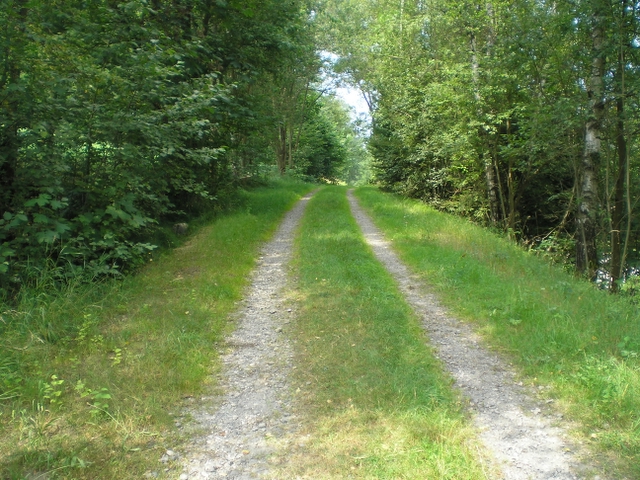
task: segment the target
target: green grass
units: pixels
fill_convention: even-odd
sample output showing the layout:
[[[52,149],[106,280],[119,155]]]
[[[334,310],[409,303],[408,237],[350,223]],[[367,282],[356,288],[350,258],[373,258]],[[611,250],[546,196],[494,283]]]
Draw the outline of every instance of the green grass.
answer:
[[[176,435],[171,412],[179,412],[183,397],[196,394],[206,387],[211,373],[219,367],[215,344],[229,328],[228,317],[241,297],[260,245],[272,234],[283,214],[311,186],[297,183],[280,183],[274,188],[259,188],[247,193],[241,207],[234,212],[223,215],[200,229],[180,247],[153,260],[138,274],[123,281],[91,286],[69,287],[65,292],[52,292],[44,288],[24,293],[20,305],[0,308],[0,478],[20,479],[32,474],[50,472],[47,478],[102,479],[141,478],[145,471],[164,471],[159,459],[166,448],[176,448],[181,440]]]
[[[19,479],[31,474],[49,472],[49,478],[139,478],[147,471],[163,471],[158,461],[165,449],[180,446],[171,414],[179,411],[182,398],[215,386],[206,384],[218,366],[215,344],[231,328],[227,320],[242,294],[260,244],[270,236],[284,213],[310,186],[290,183],[248,192],[243,207],[204,226],[182,246],[153,260],[135,277],[90,287],[71,287],[65,292],[50,291],[46,285],[25,295],[17,306],[0,306],[0,478]],[[441,368],[425,344],[424,333],[389,276],[370,254],[348,210],[343,188],[325,188],[310,203],[297,245],[299,323],[292,327],[297,347],[297,398],[306,415],[307,448],[289,454],[278,478],[493,478],[493,472],[485,472],[482,453]],[[580,424],[582,438],[608,453],[620,466],[611,478],[640,478],[640,325],[637,307],[624,298],[613,297],[550,266],[507,241],[460,219],[438,213],[419,203],[382,194],[373,188],[362,188],[356,194],[410,266],[438,291],[443,301],[458,315],[475,323],[493,347],[507,353],[529,382],[552,387],[541,391]]]
[[[467,479],[494,478],[483,471],[483,463],[474,434],[461,412],[459,400],[451,391],[449,378],[443,375],[438,361],[433,357],[422,329],[389,275],[373,256],[350,214],[344,188],[332,187],[323,189],[311,200],[302,223],[295,261],[298,273],[296,296],[300,311],[299,319],[292,332],[297,350],[296,377],[298,404],[306,414],[305,430],[311,437],[306,449],[289,455],[275,478],[341,479],[346,478]]]
[[[542,391],[579,423],[582,438],[608,454],[618,466],[617,479],[625,474],[635,478],[640,477],[640,317],[637,305],[624,298],[612,296],[554,267],[510,242],[464,220],[437,212],[424,204],[384,194],[373,188],[360,188],[356,193],[361,203],[392,242],[405,262],[437,291],[443,302],[460,317],[475,322],[493,347],[507,353],[530,383],[551,387]]]

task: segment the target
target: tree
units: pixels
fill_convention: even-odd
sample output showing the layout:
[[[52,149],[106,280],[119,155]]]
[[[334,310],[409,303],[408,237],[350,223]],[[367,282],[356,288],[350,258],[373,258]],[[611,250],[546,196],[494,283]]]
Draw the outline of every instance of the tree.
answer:
[[[576,268],[578,272],[587,274],[590,278],[594,277],[599,264],[596,245],[597,237],[597,223],[596,214],[598,206],[598,179],[597,170],[601,162],[601,153],[602,121],[604,113],[604,87],[605,61],[604,18],[600,1],[593,1],[594,7],[591,17],[591,33],[592,43],[591,52],[592,60],[591,71],[587,86],[587,93],[589,100],[589,114],[585,127],[585,145],[579,171],[578,184],[578,205],[576,219],[577,224],[576,253]]]
[[[370,143],[377,179],[383,187],[428,201],[436,206],[503,228],[514,238],[534,245],[541,240],[570,234],[575,244],[576,270],[593,277],[601,264],[598,252],[611,248],[611,278],[624,277],[624,257],[632,237],[633,180],[632,175],[636,148],[629,127],[637,123],[637,68],[636,47],[638,8],[633,2],[608,2],[597,0],[576,3],[490,0],[470,4],[459,0],[408,2],[325,1],[325,44],[341,56],[342,71],[356,84],[363,84],[373,96],[374,122]],[[345,13],[353,16],[349,20],[335,21]],[[575,222],[574,233],[567,227]]]
[[[348,151],[347,147],[348,139],[346,130],[348,123],[348,119],[341,105],[331,98],[320,97],[307,108],[308,119],[302,127],[300,134],[300,146],[295,155],[294,171],[300,176],[317,180],[332,182],[337,181],[346,162]]]
[[[310,20],[307,4],[298,0],[240,1],[214,2],[207,0],[133,0],[128,2],[64,0],[50,1],[5,0],[0,11],[0,218],[0,291],[14,291],[29,280],[27,272],[47,268],[61,281],[75,275],[90,277],[119,274],[140,264],[153,246],[144,241],[159,222],[172,221],[220,206],[242,178],[262,171],[245,161],[247,147],[269,144],[275,124],[273,79],[282,72],[280,84],[300,82],[301,69],[293,68],[302,52],[314,52],[305,29]],[[315,54],[305,57],[305,78],[313,78]],[[303,95],[291,106],[294,111],[306,102]],[[273,156],[250,155],[264,162],[272,162]],[[258,119],[266,111],[268,119]],[[259,124],[265,128],[248,128]]]

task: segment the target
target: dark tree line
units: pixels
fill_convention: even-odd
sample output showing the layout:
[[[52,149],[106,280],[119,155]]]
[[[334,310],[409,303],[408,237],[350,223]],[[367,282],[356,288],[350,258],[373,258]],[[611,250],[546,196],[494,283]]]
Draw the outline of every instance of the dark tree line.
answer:
[[[309,129],[335,142],[335,126],[323,131],[317,84],[320,61],[315,50],[311,8],[302,0],[50,0],[1,0],[0,5],[0,291],[13,291],[45,270],[63,280],[70,276],[115,275],[140,263],[153,247],[146,239],[160,221],[175,221],[219,206],[234,189],[278,163],[281,173],[296,168],[300,175],[333,179],[345,154],[339,150],[325,152],[321,159],[304,159],[301,151],[320,141]],[[306,169],[294,166],[294,161],[307,165]]]
[[[638,197],[638,145],[636,141],[640,106],[639,46],[640,4],[629,0],[590,0],[566,2],[532,0],[506,1],[413,0],[349,1],[325,1],[325,43],[341,56],[341,68],[373,99],[374,127],[370,143],[375,159],[377,179],[384,188],[419,198],[442,208],[506,230],[510,235],[545,250],[563,250],[579,271],[593,279],[597,269],[605,270],[613,290],[635,260],[634,248],[638,237],[638,223],[634,212]]]

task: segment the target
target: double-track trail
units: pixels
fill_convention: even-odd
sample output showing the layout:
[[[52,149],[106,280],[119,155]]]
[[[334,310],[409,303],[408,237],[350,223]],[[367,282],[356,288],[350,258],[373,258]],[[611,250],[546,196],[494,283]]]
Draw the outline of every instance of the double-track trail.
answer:
[[[393,276],[406,299],[420,317],[439,358],[455,381],[455,385],[470,402],[469,406],[483,442],[499,463],[505,479],[521,480],[534,479],[577,479],[579,465],[573,453],[576,447],[570,444],[561,428],[554,426],[551,415],[542,415],[546,408],[538,403],[514,380],[515,374],[504,360],[487,350],[471,327],[448,314],[428,288],[402,262],[395,253],[391,245],[362,209],[350,190],[348,195],[352,212],[374,254]]]
[[[195,420],[192,426],[193,440],[184,455],[182,479],[258,479],[270,474],[275,453],[279,459],[286,458],[287,449],[304,444],[304,439],[295,438],[301,420],[296,414],[289,377],[292,370],[293,348],[282,327],[295,320],[295,314],[284,304],[295,233],[311,193],[288,213],[272,240],[264,247],[249,290],[237,314],[237,329],[226,341],[223,368],[218,377],[223,393],[204,398],[187,408]],[[481,440],[506,480],[564,480],[587,478],[576,447],[572,445],[548,406],[539,404],[533,395],[515,381],[515,374],[504,360],[489,351],[471,327],[448,314],[435,297],[402,262],[394,252],[391,245],[360,206],[350,190],[348,197],[351,211],[374,254],[393,277],[406,300],[420,318],[435,351],[467,404]]]

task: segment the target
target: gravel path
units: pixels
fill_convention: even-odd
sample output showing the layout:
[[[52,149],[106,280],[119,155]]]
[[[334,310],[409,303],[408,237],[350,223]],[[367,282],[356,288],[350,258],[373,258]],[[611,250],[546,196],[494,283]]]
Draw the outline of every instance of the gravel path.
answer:
[[[276,450],[277,439],[287,437],[286,433],[296,429],[295,417],[292,412],[288,376],[292,367],[293,350],[285,336],[281,334],[283,326],[289,322],[293,314],[284,307],[284,290],[287,279],[287,266],[292,256],[292,242],[297,225],[312,194],[308,194],[287,215],[272,240],[264,247],[249,290],[238,313],[237,328],[227,340],[228,351],[223,357],[223,367],[219,380],[224,393],[220,396],[201,399],[187,411],[196,420],[190,427],[197,433],[182,460],[184,468],[180,480],[229,479],[256,479],[268,470],[268,457]]]
[[[288,264],[291,257],[294,232],[312,194],[308,194],[288,213],[272,241],[264,247],[249,290],[237,315],[237,328],[227,340],[219,382],[222,394],[195,400],[186,412],[195,420],[188,427],[193,439],[182,458],[170,450],[161,460],[166,463],[180,461],[183,467],[180,480],[229,479],[245,480],[263,478],[269,471],[269,457],[288,450],[287,439],[295,441],[298,422],[292,408],[291,391],[288,378],[292,368],[293,348],[281,331],[294,315],[284,304]],[[450,316],[415,275],[411,274],[349,192],[348,196],[352,212],[376,256],[395,278],[403,294],[420,316],[438,356],[454,378],[455,384],[467,398],[484,443],[497,460],[506,480],[573,480],[585,477],[586,468],[579,462],[576,447],[569,443],[563,430],[554,424],[559,418],[552,413],[548,405],[540,404],[526,388],[514,380],[515,374],[499,357],[487,351],[471,327]]]
[[[382,234],[359,206],[350,190],[348,196],[352,212],[376,256],[394,277],[407,300],[421,318],[437,354],[455,380],[455,384],[468,399],[484,444],[500,463],[500,467],[506,480],[569,480],[583,478],[579,472],[584,470],[577,458],[575,446],[571,445],[562,429],[554,425],[553,414],[547,413],[549,408],[536,402],[523,386],[514,382],[515,373],[500,358],[483,347],[479,338],[470,326],[451,317],[422,283],[400,260]]]

